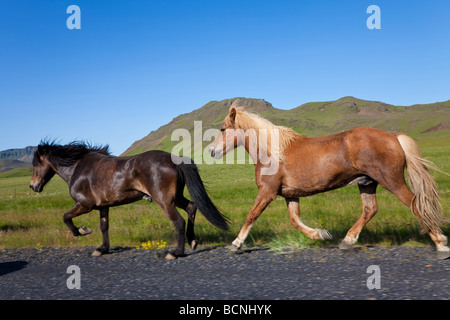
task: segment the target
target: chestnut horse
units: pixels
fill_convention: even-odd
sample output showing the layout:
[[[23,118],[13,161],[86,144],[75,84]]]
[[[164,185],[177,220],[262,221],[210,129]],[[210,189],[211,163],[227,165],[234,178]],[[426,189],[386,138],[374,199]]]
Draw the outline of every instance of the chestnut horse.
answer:
[[[280,195],[286,199],[290,220],[293,226],[303,232],[311,239],[331,239],[331,235],[327,230],[309,228],[300,220],[299,198],[331,190],[353,184],[357,184],[361,195],[363,210],[361,216],[348,232],[339,247],[348,250],[357,240],[362,229],[377,212],[376,189],[378,184],[392,193],[418,216],[421,223],[436,245],[439,258],[446,258],[450,256],[450,250],[447,246],[447,237],[440,231],[445,219],[443,215],[435,183],[427,168],[437,169],[428,161],[421,158],[418,147],[413,139],[402,133],[392,134],[374,128],[362,127],[329,136],[312,138],[299,134],[288,128],[275,125],[259,116],[231,106],[229,112],[221,128],[221,132],[209,148],[212,157],[219,158],[234,148],[243,145],[251,157],[255,166],[256,183],[259,189],[256,200],[247,217],[243,227],[230,247],[230,251],[237,251],[243,244],[252,226],[270,202]],[[405,166],[413,193],[408,187],[405,181],[404,171]]]
[[[56,173],[68,184],[71,197],[75,200],[75,204],[71,210],[64,214],[64,221],[74,236],[83,236],[92,232],[91,228],[85,227],[76,228],[72,221],[73,218],[96,209],[100,211],[100,227],[103,237],[103,244],[93,252],[94,257],[109,252],[108,223],[109,208],[141,200],[154,201],[161,207],[165,214],[173,223],[177,231],[177,249],[173,252],[168,254],[166,258],[171,259],[184,255],[184,238],[185,221],[177,210],[176,206],[181,208],[188,213],[188,224],[186,232],[186,237],[192,249],[196,249],[197,241],[194,232],[194,220],[197,207],[212,224],[224,230],[228,229],[227,221],[213,204],[207,194],[196,167],[189,158],[180,158],[163,151],[150,151],[131,157],[114,157],[109,154],[108,147],[91,147],[81,143],[73,143],[63,146],[44,142],[39,145],[33,159],[34,172],[29,186],[36,192],[41,192],[46,184]],[[194,202],[190,201],[183,196],[185,183]],[[179,164],[175,164],[172,159],[176,159]]]

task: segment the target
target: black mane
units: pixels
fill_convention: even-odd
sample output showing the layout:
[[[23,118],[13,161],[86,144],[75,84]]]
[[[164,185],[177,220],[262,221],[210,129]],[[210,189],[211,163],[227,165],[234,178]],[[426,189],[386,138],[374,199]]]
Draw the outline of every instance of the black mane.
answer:
[[[33,165],[40,163],[39,156],[47,156],[50,162],[58,166],[71,166],[84,157],[88,154],[92,153],[96,153],[110,156],[109,146],[93,146],[87,142],[79,141],[75,141],[70,143],[66,145],[59,145],[54,141],[41,141],[36,152],[35,152],[33,160]]]

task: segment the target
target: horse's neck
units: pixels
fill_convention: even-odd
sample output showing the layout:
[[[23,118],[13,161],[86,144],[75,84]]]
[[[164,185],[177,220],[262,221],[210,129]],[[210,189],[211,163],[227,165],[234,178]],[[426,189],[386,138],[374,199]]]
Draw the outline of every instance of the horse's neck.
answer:
[[[272,139],[272,137],[266,136],[271,134],[270,130],[269,132],[262,135],[258,134],[248,134],[247,132],[244,138],[245,140],[245,147],[247,151],[252,158],[253,161],[261,162],[266,162],[268,157],[270,157],[272,152],[277,153],[278,151],[278,147],[276,144],[277,140]],[[275,144],[271,143],[275,140]]]
[[[250,157],[255,165],[260,164],[267,165],[274,161],[278,161],[276,158],[271,156],[271,150],[267,150],[267,146],[264,147],[260,145],[260,137],[247,136],[245,139],[245,148]],[[266,143],[263,138],[262,143]]]
[[[55,169],[56,174],[60,176],[66,183],[69,183],[70,179],[73,174],[74,169],[76,165],[75,163],[74,165],[68,166],[55,166],[54,171]]]
[[[251,137],[247,135],[248,136],[245,136],[244,146],[247,152],[252,160],[253,164],[255,164],[260,163],[259,158],[259,151],[258,138],[256,137]]]

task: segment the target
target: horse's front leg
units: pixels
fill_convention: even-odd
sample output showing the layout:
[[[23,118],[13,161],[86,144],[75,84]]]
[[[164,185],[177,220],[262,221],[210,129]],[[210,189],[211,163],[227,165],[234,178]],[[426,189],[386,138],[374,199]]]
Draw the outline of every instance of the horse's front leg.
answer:
[[[237,252],[242,246],[252,226],[268,205],[271,202],[275,199],[277,195],[276,193],[264,188],[259,190],[257,197],[254,204],[247,217],[244,225],[240,231],[236,239],[232,243],[229,249],[230,252]]]
[[[83,226],[79,228],[76,227],[73,223],[72,219],[82,214],[83,214],[87,213],[91,211],[91,208],[88,208],[83,206],[79,203],[77,202],[72,209],[65,213],[63,217],[63,221],[68,227],[74,236],[83,236],[91,233],[92,231],[89,227]]]
[[[106,208],[102,208],[98,211],[100,211],[100,229],[102,233],[103,241],[102,245],[95,250],[92,254],[92,256],[100,256],[103,254],[109,253],[109,248],[110,248],[108,232],[109,228],[109,209],[107,206]]]

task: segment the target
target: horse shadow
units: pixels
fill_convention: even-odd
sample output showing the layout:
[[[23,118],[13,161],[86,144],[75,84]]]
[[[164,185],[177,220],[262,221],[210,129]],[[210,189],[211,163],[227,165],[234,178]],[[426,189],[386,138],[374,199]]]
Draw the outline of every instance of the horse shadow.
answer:
[[[186,252],[185,253],[183,257],[193,256],[194,257],[199,254],[213,251],[218,250],[223,250],[224,252],[228,252],[228,247],[230,246],[216,245],[212,245],[210,246],[206,246],[201,248],[197,248],[195,251],[190,250]],[[267,251],[270,250],[270,247],[254,246],[256,247],[246,247],[242,249],[237,252],[234,253],[236,254],[249,254],[255,252],[263,251]],[[162,251],[157,253],[157,256],[162,259],[165,258],[166,254],[170,252],[170,250],[164,250]]]
[[[6,274],[18,271],[25,268],[27,266],[28,262],[20,260],[18,261],[4,262],[0,263],[0,276],[6,275]]]

